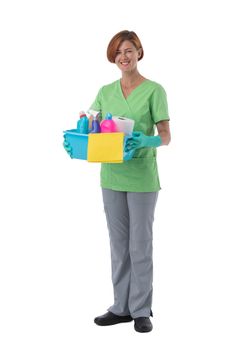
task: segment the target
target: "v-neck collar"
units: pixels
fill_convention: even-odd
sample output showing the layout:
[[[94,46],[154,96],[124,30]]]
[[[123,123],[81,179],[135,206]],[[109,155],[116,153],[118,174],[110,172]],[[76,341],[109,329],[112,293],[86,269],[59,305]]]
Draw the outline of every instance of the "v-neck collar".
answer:
[[[144,79],[140,84],[133,89],[127,97],[124,96],[123,91],[121,85],[121,81],[120,78],[118,81],[118,85],[122,96],[125,101],[126,99],[126,102],[135,91],[136,90],[142,86],[145,82],[149,81],[148,79]]]

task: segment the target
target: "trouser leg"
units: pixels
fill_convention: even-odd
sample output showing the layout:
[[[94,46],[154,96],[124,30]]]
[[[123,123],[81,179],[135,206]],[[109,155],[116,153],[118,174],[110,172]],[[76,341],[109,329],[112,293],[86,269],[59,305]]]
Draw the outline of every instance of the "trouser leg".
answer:
[[[114,191],[106,189],[102,189],[103,199],[108,228],[110,239],[112,274],[112,279],[114,294],[114,303],[108,310],[114,313],[114,314],[122,316],[130,314],[128,306],[130,279],[130,267],[129,244],[129,217],[127,201],[127,193],[125,192]]]
[[[130,285],[129,298],[128,302],[130,313],[133,318],[140,317],[149,317],[151,313],[152,301],[152,297],[153,267],[153,249],[152,245],[153,235],[153,230],[154,212],[158,194],[158,192],[141,193],[133,192],[128,192],[127,195],[130,223],[130,237],[129,246],[131,265],[131,272]]]

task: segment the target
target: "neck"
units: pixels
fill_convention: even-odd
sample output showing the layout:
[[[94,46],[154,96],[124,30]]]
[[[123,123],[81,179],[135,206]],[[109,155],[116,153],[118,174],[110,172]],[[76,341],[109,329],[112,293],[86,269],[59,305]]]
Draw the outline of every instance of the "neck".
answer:
[[[129,86],[129,87],[133,85],[139,81],[143,79],[143,78],[140,73],[136,70],[134,71],[128,72],[124,72],[122,73],[121,84],[122,82],[124,86]]]

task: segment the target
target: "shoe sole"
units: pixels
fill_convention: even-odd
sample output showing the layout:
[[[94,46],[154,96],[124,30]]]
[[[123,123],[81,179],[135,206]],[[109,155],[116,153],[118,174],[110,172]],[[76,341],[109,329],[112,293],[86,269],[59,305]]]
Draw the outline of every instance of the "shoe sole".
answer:
[[[140,329],[134,326],[135,331],[142,333],[147,333],[152,331],[153,327],[151,329],[145,330]]]
[[[101,322],[99,323],[98,321],[94,320],[94,323],[98,325],[99,326],[109,326],[118,324],[122,323],[126,323],[134,321],[133,320],[133,319],[131,320],[125,320],[117,321],[109,323],[101,323]]]

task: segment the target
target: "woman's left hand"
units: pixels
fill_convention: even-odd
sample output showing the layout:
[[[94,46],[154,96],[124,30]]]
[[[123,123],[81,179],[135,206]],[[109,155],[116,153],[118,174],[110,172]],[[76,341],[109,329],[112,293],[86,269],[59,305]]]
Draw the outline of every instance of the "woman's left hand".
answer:
[[[126,148],[128,151],[134,149],[145,147],[145,135],[141,132],[133,132],[131,138],[129,138],[126,144]]]
[[[133,132],[132,134],[132,138],[129,138],[126,144],[126,150],[139,149],[139,148],[148,147],[157,147],[161,145],[161,138],[159,135],[155,136],[147,136],[145,135],[141,132]]]

